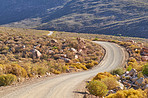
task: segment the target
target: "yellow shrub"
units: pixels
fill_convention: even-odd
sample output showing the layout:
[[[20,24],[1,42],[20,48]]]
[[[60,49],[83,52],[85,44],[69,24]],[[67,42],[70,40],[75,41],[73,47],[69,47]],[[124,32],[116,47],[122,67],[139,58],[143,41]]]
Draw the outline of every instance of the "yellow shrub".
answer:
[[[83,70],[87,70],[86,66],[82,64],[80,64],[80,66]]]
[[[11,74],[3,74],[5,75],[0,75],[0,86],[6,86],[12,84],[15,80],[16,82],[16,76]]]
[[[6,68],[8,75],[10,73],[20,77],[27,77],[27,73],[25,69],[24,68],[17,64],[13,64],[11,65],[7,65]]]
[[[116,79],[111,77],[108,77],[101,80],[104,84],[105,82],[105,86],[106,85],[108,90],[110,90],[114,89],[118,86],[119,86]]]
[[[0,64],[0,75],[4,73],[4,65]]]
[[[38,73],[38,75],[44,75],[46,72],[47,71],[45,67],[38,67],[37,71]]]
[[[145,92],[140,89],[137,90],[131,89],[127,90],[116,91],[118,92],[114,94],[111,94],[105,98],[147,98],[147,96]]]
[[[87,70],[86,66],[81,63],[73,63],[70,65],[68,66],[71,66],[75,68],[80,69]]]
[[[129,62],[136,62],[136,59],[132,57],[130,59],[129,57]]]
[[[89,70],[91,68],[95,65],[92,63],[87,63],[86,66]]]
[[[96,61],[91,62],[95,65],[98,65],[98,62]]]
[[[61,72],[53,68],[51,68],[50,71],[55,74],[60,74]]]
[[[110,77],[114,78],[117,77],[113,75],[108,72],[100,72],[102,73],[98,73],[93,79],[94,80],[102,80],[102,79]]]

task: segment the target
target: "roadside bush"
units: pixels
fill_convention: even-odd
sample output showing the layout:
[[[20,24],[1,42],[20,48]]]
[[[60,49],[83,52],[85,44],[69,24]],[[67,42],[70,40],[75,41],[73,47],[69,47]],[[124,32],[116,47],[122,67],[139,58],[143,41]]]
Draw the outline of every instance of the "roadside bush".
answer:
[[[119,69],[115,69],[110,72],[112,75],[117,75],[115,74],[122,75],[124,73],[124,69],[118,68]]]
[[[4,73],[4,65],[0,64],[0,75]]]
[[[111,94],[105,98],[147,98],[148,97],[145,92],[140,89],[137,90],[131,89],[127,90],[116,91],[118,92],[114,94]]]
[[[101,97],[106,95],[108,91],[107,88],[107,87],[104,83],[100,81],[94,80],[95,81],[90,81],[88,85],[87,84],[87,88],[90,94],[94,94],[93,95]]]
[[[87,69],[87,67],[81,63],[73,63],[69,66],[76,67],[78,69],[88,70]]]
[[[108,90],[110,90],[115,89],[118,85],[117,80],[116,79],[111,77],[108,77],[101,80],[104,84],[105,82],[105,86],[106,85]]]
[[[86,66],[89,70],[91,68],[95,65],[92,63],[87,63]]]
[[[136,62],[136,59],[132,57],[130,59],[129,57],[129,62]]]
[[[148,64],[147,64],[143,66],[142,74],[143,72],[143,74],[148,76]]]
[[[15,80],[16,82],[16,76],[11,74],[3,74],[5,75],[0,75],[0,86],[6,86],[12,84]]]
[[[46,72],[47,71],[45,67],[40,67],[37,69],[38,75],[44,75]]]
[[[111,74],[107,72],[100,72],[102,73],[98,73],[93,79],[94,80],[101,80],[105,78],[112,77],[113,78],[117,76],[114,76]]]
[[[27,73],[25,69],[24,68],[17,64],[13,64],[11,65],[7,65],[6,68],[8,75],[10,73],[20,77],[27,77]]]
[[[60,74],[61,72],[52,68],[51,71],[52,73],[56,74]]]

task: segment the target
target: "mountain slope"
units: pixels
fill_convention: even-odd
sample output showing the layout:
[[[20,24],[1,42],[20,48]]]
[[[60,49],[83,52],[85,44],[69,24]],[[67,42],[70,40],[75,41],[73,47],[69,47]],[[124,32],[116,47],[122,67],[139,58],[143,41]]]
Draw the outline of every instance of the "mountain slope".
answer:
[[[68,0],[3,0],[2,2],[1,0],[0,7],[0,24],[7,24],[13,22],[19,21],[27,18],[41,17],[41,16],[46,14],[50,8],[57,7],[64,5]]]
[[[54,30],[63,31],[77,32],[88,33],[107,34],[114,35],[118,35],[139,37],[143,37],[148,38],[148,1],[146,0],[69,0],[67,3],[66,0],[59,4],[57,8],[57,5],[50,7],[52,8],[46,7],[44,5],[44,11],[41,11],[42,13],[37,12],[34,16],[28,17],[24,19],[29,19],[10,24],[4,26],[24,27],[29,28],[27,27],[32,27],[38,29]],[[50,3],[54,4],[55,2],[53,2],[53,1],[46,5],[50,5]],[[36,19],[31,19],[31,18],[35,18]],[[47,0],[45,1],[49,1],[51,0]],[[38,15],[38,13],[40,14],[42,15]]]

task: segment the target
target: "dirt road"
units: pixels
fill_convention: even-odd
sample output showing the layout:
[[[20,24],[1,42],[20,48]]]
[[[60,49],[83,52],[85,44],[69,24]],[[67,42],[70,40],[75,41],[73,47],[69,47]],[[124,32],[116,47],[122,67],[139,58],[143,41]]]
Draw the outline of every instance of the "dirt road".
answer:
[[[59,75],[55,77],[52,77],[43,81],[38,82],[27,86],[22,87],[21,89],[15,90],[1,97],[4,98],[72,98],[74,97],[74,93],[73,92],[76,86],[80,84],[82,81],[87,79],[91,77],[96,75],[99,72],[109,71],[116,68],[122,64],[125,59],[125,54],[121,48],[117,45],[112,43],[106,42],[95,42],[103,46],[106,50],[106,54],[104,58],[100,64],[96,67],[91,70],[75,73],[65,74]]]

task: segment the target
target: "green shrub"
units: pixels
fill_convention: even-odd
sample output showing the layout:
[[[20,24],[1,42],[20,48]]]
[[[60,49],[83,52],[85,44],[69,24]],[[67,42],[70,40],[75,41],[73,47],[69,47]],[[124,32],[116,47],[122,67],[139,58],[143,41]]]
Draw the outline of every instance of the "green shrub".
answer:
[[[5,75],[0,75],[0,86],[6,86],[12,84],[15,80],[16,82],[16,76],[11,74],[3,74]]]
[[[105,82],[105,86],[106,85],[108,90],[110,90],[114,89],[118,86],[119,86],[116,79],[111,77],[108,77],[101,80],[104,84]]]
[[[148,76],[148,64],[147,64],[143,66],[142,74],[143,72],[143,74]]]
[[[111,74],[114,75],[119,74],[117,75],[122,75],[124,72],[124,70],[120,68],[116,69],[115,69],[111,71]]]
[[[127,68],[127,71],[131,71],[132,67],[130,64]]]
[[[91,80],[87,86],[87,88],[90,94],[94,94],[93,95],[101,97],[106,95],[108,91],[107,88],[107,87],[103,82],[96,80],[92,81]]]
[[[96,39],[93,39],[93,41],[98,41],[98,38],[94,38]]]

